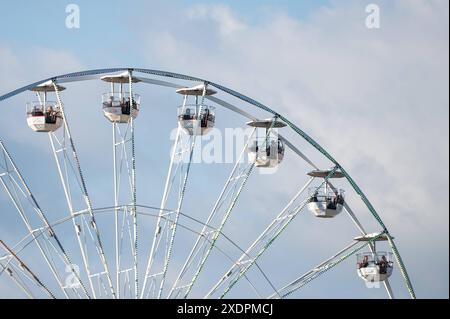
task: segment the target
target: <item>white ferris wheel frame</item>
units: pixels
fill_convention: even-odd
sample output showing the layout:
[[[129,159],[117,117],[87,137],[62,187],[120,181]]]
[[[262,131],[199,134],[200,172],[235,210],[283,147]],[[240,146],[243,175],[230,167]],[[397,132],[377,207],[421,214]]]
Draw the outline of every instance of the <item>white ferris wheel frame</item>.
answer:
[[[225,297],[238,281],[244,277],[258,296],[262,298],[245,273],[253,266],[259,270],[274,291],[268,298],[285,298],[366,246],[375,253],[375,242],[381,235],[386,237],[398,264],[411,298],[416,296],[405,266],[393,238],[373,206],[352,178],[332,156],[308,135],[285,117],[266,106],[248,97],[214,82],[195,77],[164,71],[134,68],[113,68],[84,71],[48,78],[17,89],[0,97],[0,102],[46,83],[52,84],[64,121],[62,136],[49,132],[49,138],[70,213],[68,217],[50,224],[4,145],[0,139],[0,159],[4,158],[5,172],[0,171],[0,181],[28,230],[28,234],[12,247],[0,240],[0,246],[6,253],[0,260],[0,274],[8,273],[12,281],[30,298],[34,297],[25,280],[37,285],[50,299],[56,297],[19,257],[18,253],[32,242],[36,244],[65,297],[92,298],[106,297],[117,298],[123,297],[136,298],[154,297],[161,298],[170,261],[177,227],[188,229],[197,235],[197,240],[167,296],[188,298],[191,291],[213,249],[221,250],[215,243],[220,235],[243,253],[237,261],[229,258],[233,265],[210,290],[205,297]],[[307,200],[298,200],[314,179],[310,178],[253,243],[249,248],[243,249],[226,236],[222,231],[256,163],[244,164],[237,161],[206,222],[195,220],[202,228],[201,232],[190,229],[179,221],[180,217],[194,219],[181,211],[196,137],[184,141],[179,126],[175,145],[182,144],[183,152],[176,153],[176,146],[173,150],[161,204],[158,208],[139,205],[136,198],[136,176],[134,134],[134,120],[131,116],[125,130],[121,130],[117,123],[112,123],[113,131],[114,192],[115,206],[107,208],[93,208],[91,202],[60,94],[60,84],[101,79],[104,74],[128,72],[128,88],[132,106],[133,100],[133,80],[148,84],[178,89],[185,86],[173,82],[144,77],[150,75],[172,79],[176,79],[203,84],[204,89],[200,108],[205,98],[252,121],[258,119],[240,108],[214,96],[206,95],[206,87],[212,87],[269,113],[284,123],[333,163],[334,167],[322,182],[334,187],[329,180],[337,170],[341,173],[360,197],[381,228],[378,235],[365,242],[353,242],[334,255],[280,289],[275,288],[256,261],[307,204]],[[52,228],[71,219],[75,230],[89,284],[85,284],[72,266],[70,257]],[[139,285],[138,262],[138,216],[151,216],[158,219],[144,278],[143,284]],[[115,256],[115,273],[111,272],[106,259],[99,231],[96,225],[95,214],[113,211],[115,218],[116,249]],[[119,238],[121,234],[119,217],[121,212],[123,216],[122,227],[127,221],[133,263],[122,269]],[[50,249],[76,277],[80,285],[79,289],[65,286],[54,262],[49,259]],[[77,210],[73,207],[69,173],[71,171],[80,188],[85,207]],[[173,189],[175,174],[182,174],[180,180],[180,193],[177,207],[171,210],[166,207],[167,198]],[[40,227],[34,227],[29,221],[19,198],[20,193],[30,204],[43,223]],[[87,258],[88,238],[79,236],[82,231],[89,234],[91,244],[97,254],[101,268],[93,271]],[[319,168],[284,136],[278,135],[284,144],[315,170]],[[119,205],[119,199],[123,192],[120,184],[122,175],[128,176],[130,205]],[[363,236],[369,235],[346,202],[343,208]],[[394,298],[389,281],[385,279],[384,284],[389,298]],[[186,164],[176,164],[176,157],[187,155],[189,159]],[[162,235],[166,231],[168,235],[166,246],[161,252]],[[163,267],[155,269],[159,257]],[[150,214],[147,210],[156,210],[159,214]],[[127,174],[121,173],[125,164]],[[246,148],[246,144],[240,155],[242,157]],[[97,279],[99,289],[94,288]]]

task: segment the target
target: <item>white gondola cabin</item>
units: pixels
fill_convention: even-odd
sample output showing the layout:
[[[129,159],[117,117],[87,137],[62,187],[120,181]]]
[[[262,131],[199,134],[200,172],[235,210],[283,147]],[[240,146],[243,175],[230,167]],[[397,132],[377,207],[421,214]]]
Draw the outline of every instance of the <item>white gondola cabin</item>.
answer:
[[[260,137],[256,136],[253,141],[249,141],[248,154],[248,158],[249,162],[254,162],[256,167],[265,168],[273,168],[279,165],[284,158],[285,152],[285,147],[281,137],[280,139],[274,130],[280,128],[287,126],[284,123],[270,119],[265,120],[257,120],[248,122],[247,125],[257,128],[265,128],[265,133],[264,137]]]
[[[345,191],[337,188],[333,187],[326,181],[323,186],[309,189],[310,198],[307,207],[316,217],[323,218],[333,218],[342,212],[345,202]],[[315,170],[307,174],[312,177],[325,178],[331,173],[331,170]],[[329,179],[336,178],[341,178],[345,176],[340,172],[336,171]]]
[[[111,84],[111,91],[102,95],[102,103],[104,115],[110,122],[117,123],[127,123],[131,118],[135,119],[138,116],[140,108],[140,96],[125,90],[124,86],[129,88],[130,76],[128,72],[116,75],[106,75],[100,79]],[[132,76],[132,83],[137,83],[141,81],[137,78]]]
[[[217,92],[202,85],[189,88],[179,88],[176,92],[184,96],[182,105],[178,109],[178,120],[179,124],[188,135],[204,135],[211,131],[215,124],[215,108],[204,104],[204,97],[216,94]],[[188,104],[189,97],[194,97],[196,103],[192,104]]]
[[[55,88],[51,82],[46,82],[30,90],[35,92],[38,98],[38,101],[29,102],[26,106],[27,122],[28,126],[35,132],[54,132],[62,126],[63,122],[63,117],[59,106],[56,102],[48,100],[48,92],[55,92]],[[58,91],[62,91],[66,89],[58,85]]]
[[[373,252],[365,252],[357,255],[357,270],[358,276],[367,282],[382,282],[389,278],[392,274],[393,270],[393,260],[391,252],[379,251],[376,250],[375,242],[373,242]],[[355,238],[355,240],[360,241],[368,241],[379,235],[376,233],[363,236]],[[385,235],[381,235],[374,241],[387,241],[387,236]]]

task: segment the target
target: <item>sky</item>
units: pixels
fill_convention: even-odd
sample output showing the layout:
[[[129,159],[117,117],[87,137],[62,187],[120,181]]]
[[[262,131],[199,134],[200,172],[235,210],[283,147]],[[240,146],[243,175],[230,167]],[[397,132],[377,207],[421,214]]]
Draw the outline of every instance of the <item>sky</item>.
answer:
[[[138,67],[170,71],[201,77],[232,88],[261,102],[287,117],[327,149],[350,174],[370,199],[395,238],[419,298],[449,298],[448,277],[449,128],[448,119],[448,1],[435,0],[357,1],[187,1],[44,1],[11,1],[2,3],[0,26],[0,94],[47,77],[81,70],[114,67]],[[359,233],[344,214],[330,221],[317,220],[305,212],[295,220],[261,260],[261,264],[279,288],[341,248]],[[96,206],[111,203],[110,144],[110,129],[100,112],[100,96],[107,88],[102,82],[73,83],[64,94],[81,159]],[[181,101],[171,90],[137,85],[143,98],[141,114],[137,123],[138,139],[139,194],[145,204],[158,206],[167,167],[170,144],[169,135],[175,124],[176,107]],[[31,132],[25,125],[24,104],[33,97],[28,92],[0,104],[4,114],[0,121],[0,137],[11,150],[37,196],[55,219],[66,209],[46,137]],[[306,180],[307,165],[289,151],[275,176],[254,175],[249,181],[245,198],[236,208],[232,220],[224,230],[245,248],[259,234]],[[294,298],[385,298],[382,289],[367,289],[357,276],[353,258],[293,295]],[[197,204],[205,198],[213,202],[222,186],[231,165],[195,166],[185,211],[199,211]],[[0,236],[13,242],[25,231],[11,211],[0,225]],[[377,226],[348,185],[343,184],[347,191],[348,200],[368,229],[378,231]],[[66,29],[66,5],[76,3],[80,9],[80,29]],[[366,28],[366,6],[372,3],[380,7],[380,29]],[[242,126],[243,119],[227,111],[218,109],[219,128]],[[292,132],[287,132],[299,148],[326,168],[331,165]],[[391,282],[397,297],[408,298],[397,264]],[[0,297],[9,298],[22,295],[13,290],[10,281],[0,278]],[[210,274],[223,273],[220,263],[211,261]],[[254,114],[265,115],[233,99],[229,100]],[[0,207],[11,207],[4,193],[0,193]],[[238,286],[235,297],[246,296],[248,288]],[[30,263],[39,263],[39,257],[30,254]],[[174,258],[181,263],[184,246]],[[142,233],[152,232],[151,224],[142,228]],[[199,282],[199,291],[207,288],[208,283]],[[34,169],[36,163],[42,163],[39,170]]]

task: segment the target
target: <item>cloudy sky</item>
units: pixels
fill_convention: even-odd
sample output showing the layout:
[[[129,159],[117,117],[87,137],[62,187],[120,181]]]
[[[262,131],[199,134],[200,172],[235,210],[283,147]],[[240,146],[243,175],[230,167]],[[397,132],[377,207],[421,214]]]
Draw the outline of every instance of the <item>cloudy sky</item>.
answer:
[[[23,85],[51,76],[80,70],[113,67],[138,67],[171,71],[201,77],[225,85],[256,99],[289,118],[328,150],[353,177],[373,203],[396,240],[419,298],[448,298],[449,171],[448,26],[448,0],[351,1],[292,1],[197,1],[193,0],[165,1],[16,1],[2,2],[0,25],[0,95]],[[317,221],[306,213],[295,221],[261,262],[278,287],[285,284],[347,244],[358,232],[344,215],[329,222]],[[83,164],[99,206],[109,198],[107,189],[111,177],[106,168],[101,176],[96,169],[111,158],[105,156],[110,150],[110,130],[100,112],[99,95],[107,89],[103,83],[74,84],[64,95],[70,113]],[[61,194],[49,195],[58,186],[47,138],[34,135],[25,126],[24,104],[32,95],[25,93],[0,105],[4,115],[0,119],[0,137],[10,148],[33,188],[46,205],[65,206]],[[141,135],[138,166],[143,177],[138,182],[144,188],[155,190],[140,197],[145,204],[158,205],[166,169],[170,143],[169,136],[179,98],[166,89],[140,88],[143,98],[142,122],[155,116],[163,119],[137,129]],[[260,175],[249,181],[248,200],[237,207],[235,220],[227,229],[244,248],[259,233],[305,181],[304,173],[310,168],[289,152],[277,176],[265,183]],[[373,298],[386,297],[382,290],[367,289],[356,275],[353,258],[292,296],[298,298],[318,297]],[[195,210],[206,184],[205,194],[213,201],[231,167],[223,165],[206,178],[201,168],[196,168],[197,177],[192,182],[193,191],[186,206]],[[8,212],[0,225],[0,236],[13,242],[18,232],[24,232],[12,212]],[[66,5],[70,3],[78,4],[81,15],[79,30],[65,28]],[[366,28],[366,6],[373,3],[380,7],[380,29]],[[379,230],[349,189],[349,200],[353,200],[359,217],[374,231]],[[408,297],[397,266],[391,283],[398,297]],[[244,120],[223,110],[221,127],[235,127]],[[298,138],[297,145],[321,165],[330,165]],[[1,278],[0,297],[21,296],[9,288],[12,284]],[[30,156],[43,165],[40,172],[33,169]],[[10,207],[5,194],[0,194],[0,207]],[[55,178],[50,184],[42,180],[42,173]],[[237,296],[245,296],[246,290],[242,288]],[[54,196],[62,202],[54,205]]]

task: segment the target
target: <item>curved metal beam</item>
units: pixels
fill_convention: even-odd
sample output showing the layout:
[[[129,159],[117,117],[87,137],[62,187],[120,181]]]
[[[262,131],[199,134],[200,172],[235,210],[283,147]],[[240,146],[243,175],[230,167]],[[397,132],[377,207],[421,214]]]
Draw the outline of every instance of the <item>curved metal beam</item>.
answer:
[[[29,245],[45,234],[48,230],[53,229],[61,225],[70,221],[78,215],[85,215],[89,214],[89,210],[85,209],[74,214],[60,219],[52,223],[47,224],[32,231],[37,234],[33,236],[29,233],[14,245],[12,249],[18,249],[17,253],[21,252]],[[240,246],[225,233],[221,230],[215,228],[210,225],[199,220],[186,213],[180,211],[179,214],[183,217],[192,222],[206,228],[213,232],[219,233],[230,245],[234,247],[240,252],[245,254],[245,250]],[[169,219],[166,215],[161,217],[159,213],[152,214],[143,210],[153,211],[152,210],[158,211],[162,210],[168,213],[176,211],[173,210],[150,206],[137,204],[136,214],[137,214],[143,217],[162,218],[173,224],[174,222]],[[123,205],[107,207],[95,208],[92,210],[97,214],[111,214],[118,210],[125,208],[132,208],[131,204],[127,205]],[[190,227],[178,222],[178,227],[196,235],[201,235],[201,233],[191,227]],[[221,254],[232,262],[235,262],[228,253],[217,245],[214,246],[218,251]],[[266,274],[258,263],[254,264],[271,287],[273,286]],[[250,285],[253,286],[249,278],[246,275],[245,278]],[[0,268],[6,270],[5,266],[0,263]],[[19,244],[25,242],[26,242],[21,249]],[[1,262],[6,257],[0,257]],[[0,271],[0,276],[2,275],[4,271]]]

